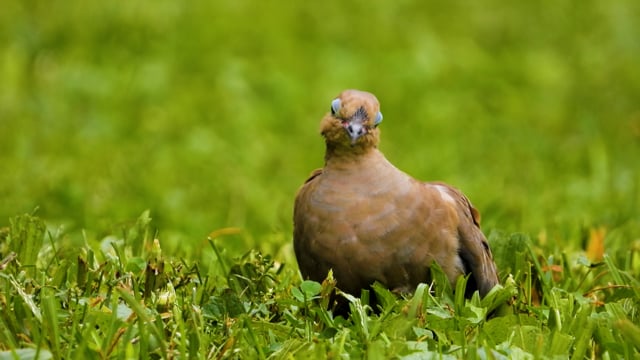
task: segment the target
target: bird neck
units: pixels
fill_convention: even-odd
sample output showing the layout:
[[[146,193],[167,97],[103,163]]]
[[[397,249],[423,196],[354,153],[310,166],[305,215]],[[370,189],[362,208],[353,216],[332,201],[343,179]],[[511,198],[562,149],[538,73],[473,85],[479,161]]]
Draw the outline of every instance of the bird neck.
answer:
[[[325,158],[325,166],[332,168],[348,168],[356,164],[363,164],[381,157],[384,158],[381,152],[375,146],[363,146],[359,144],[352,146],[333,146],[329,143],[327,143]]]

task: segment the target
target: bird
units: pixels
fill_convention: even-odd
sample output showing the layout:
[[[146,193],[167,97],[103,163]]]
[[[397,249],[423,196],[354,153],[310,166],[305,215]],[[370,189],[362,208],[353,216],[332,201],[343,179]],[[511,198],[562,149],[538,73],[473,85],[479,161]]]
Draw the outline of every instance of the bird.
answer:
[[[331,270],[338,289],[356,297],[377,282],[398,295],[412,293],[419,284],[432,282],[430,270],[434,262],[439,265],[454,289],[459,276],[469,276],[465,296],[477,291],[483,297],[499,282],[497,271],[489,245],[480,227],[480,214],[460,190],[441,182],[424,182],[415,179],[390,163],[379,149],[381,122],[383,118],[378,100],[372,93],[351,89],[342,91],[331,103],[330,110],[321,120],[320,132],[325,142],[324,166],[313,171],[296,194],[293,212],[293,246],[300,273],[304,279],[323,282]]]

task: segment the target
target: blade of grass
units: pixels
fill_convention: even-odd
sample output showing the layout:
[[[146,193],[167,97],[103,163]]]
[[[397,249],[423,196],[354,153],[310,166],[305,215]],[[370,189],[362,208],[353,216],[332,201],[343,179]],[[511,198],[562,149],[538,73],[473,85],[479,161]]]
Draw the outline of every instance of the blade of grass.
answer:
[[[46,335],[49,343],[52,348],[51,350],[55,358],[62,358],[60,340],[60,333],[58,321],[57,305],[56,303],[55,296],[52,289],[48,288],[43,288],[41,295],[41,306],[42,306],[44,315],[43,320],[43,324],[44,330],[43,335]]]
[[[640,351],[640,328],[627,319],[620,319],[622,320],[614,321],[613,325],[615,329],[619,330],[625,340],[633,345],[637,351]]]
[[[40,323],[42,323],[42,315],[41,311],[39,307],[33,300],[32,296],[29,294],[27,294],[20,284],[16,281],[12,275],[7,275],[3,273],[0,273],[0,277],[2,277],[9,281],[10,283],[33,314]]]
[[[148,331],[154,336],[161,350],[161,354],[165,359],[167,356],[167,350],[164,337],[153,321],[153,320],[147,313],[147,309],[140,303],[136,300],[134,296],[125,289],[117,287],[117,291],[121,298],[129,305],[136,315],[138,319],[138,327],[140,334],[140,345],[141,357],[147,353],[148,349],[147,336]]]

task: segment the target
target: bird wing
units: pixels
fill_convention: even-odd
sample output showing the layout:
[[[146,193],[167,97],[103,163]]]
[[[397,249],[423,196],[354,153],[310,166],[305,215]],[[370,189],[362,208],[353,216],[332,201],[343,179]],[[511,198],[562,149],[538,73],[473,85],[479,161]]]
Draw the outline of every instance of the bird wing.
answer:
[[[311,232],[308,227],[306,214],[311,213],[310,204],[310,196],[317,181],[323,172],[321,168],[313,171],[298,191],[295,198],[293,219],[294,225],[294,249],[298,263],[300,269],[304,278],[309,278],[318,279],[327,275],[315,273],[319,267],[318,258],[314,257],[310,247],[313,240]]]
[[[459,190],[444,183],[435,182],[427,184],[437,187],[439,191],[444,193],[454,200],[455,206],[459,217],[458,232],[458,236],[460,243],[458,252],[467,273],[471,272],[472,276],[469,280],[468,290],[472,291],[476,289],[484,296],[499,282],[497,272],[491,251],[488,243],[484,235],[480,229],[480,214],[478,210],[474,208],[466,196]]]

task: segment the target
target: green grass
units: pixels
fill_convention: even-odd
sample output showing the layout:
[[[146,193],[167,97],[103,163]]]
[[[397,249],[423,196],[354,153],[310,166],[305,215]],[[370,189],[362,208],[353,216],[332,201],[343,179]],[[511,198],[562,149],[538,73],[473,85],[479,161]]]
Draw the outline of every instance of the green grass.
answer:
[[[346,319],[327,310],[328,296],[335,284],[330,278],[322,284],[300,280],[295,267],[276,262],[272,257],[253,250],[240,257],[232,258],[223,255],[217,239],[208,239],[210,261],[206,264],[166,255],[151,230],[149,214],[145,212],[121,237],[108,237],[94,248],[87,244],[73,248],[64,244],[64,239],[47,231],[43,221],[30,215],[16,216],[2,234],[2,253],[8,255],[1,264],[0,283],[2,287],[0,325],[1,358],[136,358],[140,357],[241,358],[323,358],[327,357],[410,358],[634,358],[640,354],[640,299],[640,250],[636,244],[623,263],[605,254],[603,262],[593,263],[583,257],[576,262],[567,260],[567,254],[555,254],[545,258],[536,251],[525,236],[493,234],[492,240],[499,264],[513,273],[484,298],[463,299],[465,279],[460,279],[454,294],[445,275],[434,268],[434,285],[421,284],[412,296],[399,298],[380,285],[373,288],[381,302],[376,313],[368,304],[366,293],[360,299],[346,294],[352,314]]]
[[[201,358],[298,357],[579,358],[631,358],[639,356],[640,202],[640,7],[636,1],[512,3],[497,2],[329,1],[320,3],[131,1],[125,2],[5,1],[0,12],[0,297],[0,357],[54,358],[179,356]],[[321,166],[323,147],[317,125],[337,92],[352,87],[374,92],[383,104],[382,149],[393,164],[420,179],[445,181],[461,188],[483,214],[483,228],[493,247],[504,287],[484,300],[455,298],[450,288],[422,288],[404,300],[377,289],[383,308],[374,314],[363,299],[352,299],[353,317],[335,317],[321,307],[332,284],[301,283],[291,245],[291,215],[294,193],[312,169]]]

